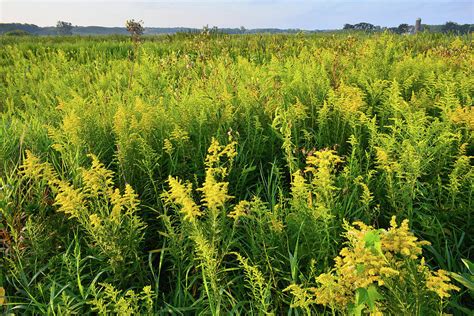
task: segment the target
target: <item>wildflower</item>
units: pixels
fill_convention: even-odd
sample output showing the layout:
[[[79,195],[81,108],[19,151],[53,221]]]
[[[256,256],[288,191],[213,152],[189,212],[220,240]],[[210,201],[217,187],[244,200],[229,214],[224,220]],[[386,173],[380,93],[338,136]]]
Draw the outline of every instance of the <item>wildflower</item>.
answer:
[[[82,169],[82,177],[84,184],[85,192],[93,196],[97,196],[99,193],[110,194],[112,193],[113,180],[113,172],[105,168],[105,167],[94,154],[87,155],[92,159],[92,165],[90,169]]]
[[[308,203],[311,201],[309,197],[311,193],[305,179],[302,175],[300,171],[298,171],[293,174],[292,185],[291,183],[292,206],[295,208],[299,208],[303,205],[308,204],[309,207],[312,207],[312,203]]]
[[[441,269],[433,273],[429,272],[426,281],[426,285],[429,290],[435,292],[441,299],[445,298],[450,297],[449,291],[453,290],[459,292],[460,288],[454,285],[449,283],[450,279],[447,271]]]
[[[171,139],[172,139],[180,143],[183,143],[189,140],[189,136],[188,132],[187,132],[182,129],[181,129],[177,124],[171,133]]]
[[[112,205],[112,210],[110,214],[111,218],[115,223],[119,223],[119,219],[123,208],[123,199],[118,188],[116,188],[110,196],[110,201]]]
[[[402,282],[408,273],[412,273],[406,264],[407,260],[417,260],[421,252],[421,246],[429,243],[418,240],[409,230],[408,221],[404,220],[399,227],[394,216],[391,221],[391,226],[389,230],[375,228],[360,222],[354,222],[352,226],[346,224],[346,236],[348,240],[348,246],[343,248],[335,259],[335,264],[332,271],[319,275],[316,279],[318,286],[311,291],[297,286],[291,286],[292,292],[296,299],[297,305],[302,307],[306,304],[313,303],[329,306],[338,310],[346,311],[348,305],[353,302],[361,290],[367,291],[385,286],[388,279],[398,276]],[[450,284],[447,272],[441,270],[433,274],[424,265],[424,259],[420,258],[421,264],[418,268],[418,272],[425,275],[427,289],[437,293],[441,298],[449,296],[448,290],[459,290],[456,286]],[[372,306],[371,313],[379,312],[378,306]],[[386,294],[391,296],[390,287],[385,287]]]
[[[169,155],[171,155],[173,153],[174,149],[173,145],[169,139],[165,139],[164,141],[163,150]]]
[[[214,210],[218,208],[223,206],[228,199],[233,198],[227,194],[228,188],[228,182],[217,182],[214,176],[212,169],[206,170],[206,177],[202,187],[198,189],[198,190],[203,192],[203,196],[202,200],[207,207]]]
[[[151,286],[148,285],[148,286],[143,287],[142,293],[146,295],[150,295],[154,292],[151,290]]]
[[[315,295],[316,289],[314,288],[303,288],[300,286],[296,284],[291,284],[291,285],[284,289],[283,291],[290,291],[294,298],[291,307],[309,308],[307,307],[315,302]]]
[[[80,146],[82,142],[81,137],[79,131],[79,127],[81,126],[81,122],[79,117],[73,112],[65,115],[63,119],[62,128],[64,132],[64,135],[66,135],[68,141],[72,144],[76,146]]]
[[[244,200],[242,201],[241,201],[235,206],[233,211],[228,214],[228,217],[233,218],[231,219],[237,220],[241,217],[247,216],[250,208],[251,203],[245,200]]]
[[[406,257],[413,259],[417,259],[422,252],[421,246],[425,245],[429,245],[430,243],[426,241],[418,241],[412,232],[409,231],[408,220],[405,219],[399,227],[397,225],[395,216],[393,216],[390,222],[391,228],[387,232],[383,234],[382,239],[382,243],[385,251],[391,252],[393,254],[400,254]]]
[[[37,157],[28,150],[26,150],[26,159],[24,159],[23,164],[21,168],[22,169],[22,173],[26,176],[33,179],[39,179],[43,174],[44,169],[43,165],[38,157]]]
[[[58,186],[59,193],[56,196],[54,205],[59,206],[58,211],[63,212],[71,217],[79,218],[83,214],[85,210],[84,203],[84,196],[81,190],[75,189],[68,183],[64,181],[59,181]]]
[[[127,209],[127,215],[131,215],[137,210],[139,205],[139,201],[138,196],[133,189],[130,184],[126,184],[125,187],[125,191],[123,197],[124,205],[126,205]]]
[[[202,216],[202,212],[201,212],[196,204],[191,197],[192,187],[191,183],[184,185],[178,180],[170,176],[169,175],[168,181],[170,188],[166,195],[167,199],[172,202],[178,204],[182,207],[181,211],[184,215],[184,219],[193,222],[199,217]]]
[[[468,106],[464,107],[458,107],[454,110],[449,113],[449,119],[455,124],[463,124],[467,126],[471,131],[474,130],[474,107],[472,106]]]
[[[101,221],[100,217],[96,214],[93,214],[89,216],[89,220],[92,226],[92,227],[97,228],[95,227],[100,227],[101,225]]]
[[[6,295],[4,287],[0,287],[0,305],[1,307],[4,303],[5,305],[6,299]]]
[[[231,141],[230,143],[225,146],[221,146],[216,138],[212,138],[211,143],[208,149],[208,155],[206,156],[206,160],[205,164],[207,168],[213,168],[217,169],[216,172],[221,171],[222,176],[226,175],[225,173],[226,169],[221,169],[218,165],[220,161],[220,158],[225,156],[231,164],[233,159],[237,154],[235,147],[237,143],[235,141]]]

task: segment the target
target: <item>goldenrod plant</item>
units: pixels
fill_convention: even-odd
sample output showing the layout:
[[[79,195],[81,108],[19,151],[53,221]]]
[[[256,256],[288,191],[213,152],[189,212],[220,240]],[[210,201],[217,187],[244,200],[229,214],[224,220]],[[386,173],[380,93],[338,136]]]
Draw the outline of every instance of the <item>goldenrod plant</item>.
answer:
[[[348,245],[341,250],[339,256],[335,258],[335,266],[330,272],[321,274],[315,278],[316,287],[304,288],[296,284],[290,285],[286,290],[291,292],[295,297],[293,306],[302,308],[310,313],[311,305],[317,304],[329,307],[334,312],[347,313],[353,315],[361,315],[366,312],[373,314],[390,314],[399,313],[415,315],[424,315],[442,313],[443,307],[446,303],[451,291],[457,291],[461,289],[452,283],[447,271],[443,270],[432,271],[425,263],[425,259],[421,257],[423,245],[429,245],[429,242],[419,241],[408,228],[408,220],[404,220],[399,227],[393,215],[389,230],[381,229],[376,229],[361,222],[356,222],[351,226],[347,225],[345,235]]]

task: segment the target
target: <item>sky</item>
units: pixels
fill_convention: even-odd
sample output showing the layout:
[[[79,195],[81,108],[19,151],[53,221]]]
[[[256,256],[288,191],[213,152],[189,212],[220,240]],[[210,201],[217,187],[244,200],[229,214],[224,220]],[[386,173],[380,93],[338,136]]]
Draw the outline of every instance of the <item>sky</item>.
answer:
[[[41,26],[53,26],[59,20],[70,22],[74,25],[124,26],[126,19],[143,20],[145,27],[193,27],[200,28],[205,25],[222,27],[271,28],[296,28],[308,30],[321,29],[339,29],[346,23],[354,24],[360,22],[366,22],[382,26],[397,26],[402,23],[414,24],[416,18],[421,17],[424,24],[443,24],[447,21],[454,21],[461,24],[474,22],[474,0],[365,0],[242,0],[238,1],[222,0],[209,0],[205,1],[191,0],[122,0],[116,1],[110,0],[86,1],[70,0],[0,0],[0,23],[29,23]]]

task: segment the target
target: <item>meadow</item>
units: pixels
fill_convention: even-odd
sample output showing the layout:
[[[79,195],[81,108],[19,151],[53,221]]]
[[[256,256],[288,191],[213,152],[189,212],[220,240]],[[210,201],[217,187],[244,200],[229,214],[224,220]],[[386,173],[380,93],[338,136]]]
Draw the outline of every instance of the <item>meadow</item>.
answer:
[[[474,308],[473,215],[474,170],[472,165],[474,118],[473,38],[426,33],[409,36],[388,34],[357,34],[229,35],[204,33],[148,37],[135,44],[127,37],[0,37],[0,312],[33,315],[81,315],[88,314],[151,315],[415,315],[470,314]]]

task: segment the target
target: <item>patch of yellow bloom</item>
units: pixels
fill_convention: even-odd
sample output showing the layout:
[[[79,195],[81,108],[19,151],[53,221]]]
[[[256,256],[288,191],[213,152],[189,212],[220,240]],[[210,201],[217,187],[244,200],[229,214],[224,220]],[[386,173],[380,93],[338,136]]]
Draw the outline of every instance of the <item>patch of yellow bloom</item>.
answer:
[[[100,227],[101,225],[101,221],[100,217],[96,214],[93,214],[89,216],[90,224],[91,222],[92,227]]]
[[[203,196],[202,201],[207,208],[214,210],[220,207],[224,206],[225,202],[232,197],[227,194],[228,190],[228,182],[218,182],[215,177],[213,168],[208,168],[206,171],[206,176],[205,181],[202,186],[198,190],[203,192]]]
[[[174,149],[172,142],[168,139],[164,139],[163,150],[169,155],[171,155],[173,153]]]
[[[138,196],[130,185],[125,185],[125,191],[122,195],[117,187],[114,191],[113,172],[106,169],[96,156],[89,155],[92,161],[91,168],[81,169],[81,186],[75,187],[69,182],[59,177],[49,162],[42,162],[28,151],[27,156],[21,168],[24,176],[48,185],[51,190],[55,195],[55,201],[53,205],[57,207],[57,211],[61,212],[74,219],[88,232],[91,243],[100,249],[108,259],[113,269],[120,266],[124,261],[135,257],[137,253],[137,247],[129,247],[132,240],[138,247],[138,241],[142,237],[133,235],[129,238],[137,238],[124,243],[123,239],[128,237],[120,233],[125,228],[130,229],[138,235],[145,225],[135,214],[139,206]]]
[[[85,197],[83,193],[79,190],[74,188],[67,182],[62,180],[58,182],[58,186],[57,188],[58,192],[56,196],[54,205],[59,207],[57,211],[62,212],[68,215],[72,218],[79,218],[84,212],[84,203]]]
[[[202,192],[202,202],[205,207],[213,213],[216,214],[217,209],[223,207],[228,200],[232,198],[228,193],[228,182],[221,181],[219,180],[227,176],[230,168],[232,165],[233,159],[236,155],[236,142],[232,141],[225,146],[221,146],[217,140],[213,138],[211,142],[205,162],[206,168],[206,173],[205,180],[201,188],[196,190]],[[193,222],[203,214],[199,207],[194,201],[192,197],[192,183],[182,184],[181,181],[170,176],[168,182],[170,189],[163,196],[167,202],[177,204],[181,206],[180,212],[184,214],[184,219]],[[227,158],[223,161],[221,161],[222,158]],[[226,163],[230,167],[225,167]]]
[[[422,251],[421,246],[426,245],[430,245],[429,241],[418,241],[416,237],[410,232],[407,219],[403,220],[399,228],[397,225],[395,216],[393,216],[390,222],[391,228],[387,231],[381,236],[383,249],[386,256],[390,258],[395,255],[400,254],[411,259],[417,259],[421,255]]]
[[[458,107],[450,113],[449,112],[449,117],[452,122],[456,124],[465,124],[471,131],[474,130],[474,106],[466,106],[464,107]]]
[[[247,216],[251,205],[249,201],[243,200],[242,202],[241,200],[227,216],[235,220],[240,219],[238,218]]]
[[[88,169],[82,169],[82,177],[84,184],[85,192],[94,196],[100,193],[104,193],[108,195],[112,194],[113,180],[113,172],[105,168],[105,167],[99,160],[96,155],[90,154],[87,156],[92,159],[92,166]]]
[[[307,157],[306,163],[308,163],[303,173],[307,174],[309,179],[305,178],[301,171],[297,171],[292,175],[291,192],[291,204],[294,209],[300,210],[308,209],[315,219],[323,218],[327,218],[331,216],[330,211],[333,206],[335,193],[338,189],[335,185],[335,171],[336,165],[342,162],[342,158],[338,156],[334,150],[325,149],[316,152],[312,155]]]
[[[293,306],[306,307],[310,304],[320,304],[342,311],[346,309],[349,304],[354,303],[357,290],[373,287],[384,289],[389,296],[391,288],[385,288],[386,282],[391,279],[398,278],[395,282],[400,282],[412,272],[408,267],[410,262],[416,262],[422,254],[422,245],[429,245],[429,242],[418,240],[409,229],[408,220],[404,220],[398,227],[395,216],[393,216],[388,230],[375,228],[360,222],[356,222],[351,226],[347,225],[347,231],[345,235],[348,240],[348,246],[341,250],[339,256],[335,258],[335,266],[330,272],[319,275],[316,279],[319,286],[306,289],[294,284],[287,288],[294,296]],[[426,290],[437,293],[441,299],[449,296],[449,291],[460,289],[449,283],[450,280],[446,271],[440,270],[433,273],[424,265],[424,258],[418,263],[418,270],[426,280]]]
[[[203,215],[199,208],[194,201],[191,196],[192,192],[192,184],[190,183],[182,184],[179,180],[169,176],[168,181],[170,188],[165,195],[167,201],[177,204],[181,206],[181,211],[184,215],[184,219],[193,222],[199,217]]]
[[[4,287],[0,287],[0,306],[4,304],[6,301],[5,297],[6,295]]]
[[[449,291],[458,291],[461,289],[455,285],[448,283],[450,282],[450,278],[447,271],[441,269],[437,271],[432,272],[427,269],[425,271],[427,275],[426,278],[426,285],[429,290],[436,293],[441,299],[445,298],[450,297]]]

